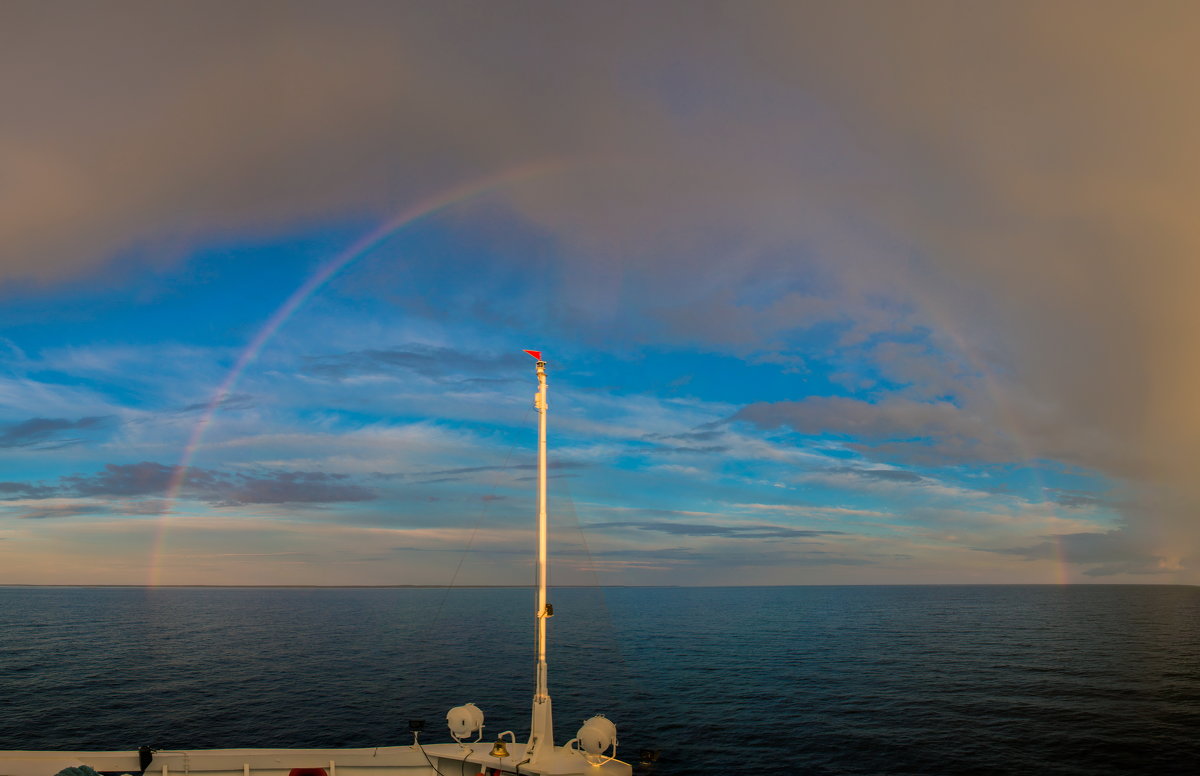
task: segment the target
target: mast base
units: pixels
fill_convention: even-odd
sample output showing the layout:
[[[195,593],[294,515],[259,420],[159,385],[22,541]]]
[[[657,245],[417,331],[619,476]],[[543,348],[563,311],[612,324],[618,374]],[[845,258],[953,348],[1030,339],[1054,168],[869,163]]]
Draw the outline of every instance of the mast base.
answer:
[[[548,695],[543,698],[535,698],[532,705],[532,717],[531,732],[527,751],[531,764],[537,764],[540,759],[554,752],[552,712],[552,701]]]

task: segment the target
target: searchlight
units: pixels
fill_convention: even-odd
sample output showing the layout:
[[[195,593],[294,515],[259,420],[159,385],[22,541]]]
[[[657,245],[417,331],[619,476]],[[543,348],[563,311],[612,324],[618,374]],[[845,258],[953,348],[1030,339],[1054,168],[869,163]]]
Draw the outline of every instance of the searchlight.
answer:
[[[576,745],[581,754],[593,765],[599,765],[616,757],[617,736],[615,724],[603,715],[596,715],[586,720],[576,735]],[[605,752],[611,748],[612,754],[606,757]]]
[[[473,741],[477,742],[482,739],[482,733],[484,718],[483,712],[473,703],[469,703],[452,708],[446,715],[448,726],[452,737],[457,743],[462,743],[473,734],[479,734]]]

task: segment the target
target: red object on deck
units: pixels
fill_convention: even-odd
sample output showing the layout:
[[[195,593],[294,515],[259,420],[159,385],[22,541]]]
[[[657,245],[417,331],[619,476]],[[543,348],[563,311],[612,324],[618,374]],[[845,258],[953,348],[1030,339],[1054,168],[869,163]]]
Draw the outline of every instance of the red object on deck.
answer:
[[[328,776],[327,772],[325,768],[294,768],[289,771],[289,776]]]
[[[522,351],[525,352],[533,357],[538,360],[542,360],[542,355],[541,351],[527,350]]]

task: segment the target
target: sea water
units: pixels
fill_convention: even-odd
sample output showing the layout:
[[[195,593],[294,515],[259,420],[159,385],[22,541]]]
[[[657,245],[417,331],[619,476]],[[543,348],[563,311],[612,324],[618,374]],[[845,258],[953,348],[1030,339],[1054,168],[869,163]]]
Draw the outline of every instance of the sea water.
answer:
[[[649,774],[1200,774],[1200,588],[1165,586],[916,586],[912,587],[572,588],[552,591],[550,678],[558,742],[571,738],[584,718],[603,712],[617,724],[621,758],[637,762],[643,749],[660,751],[658,762],[639,770]],[[527,589],[0,588],[0,749],[102,749],[236,747],[355,747],[411,743],[407,720],[426,719],[425,741],[445,740],[444,712],[471,701],[483,708],[488,738],[508,729],[526,737],[533,683],[533,593]]]

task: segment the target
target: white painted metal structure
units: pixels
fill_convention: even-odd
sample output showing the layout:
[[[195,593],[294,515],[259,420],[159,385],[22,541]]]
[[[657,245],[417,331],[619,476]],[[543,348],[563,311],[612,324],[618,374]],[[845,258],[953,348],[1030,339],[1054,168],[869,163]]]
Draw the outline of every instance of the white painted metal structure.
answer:
[[[137,751],[0,751],[0,776],[53,776],[66,768],[87,766],[102,774],[129,774],[133,776],[412,776],[492,776],[496,774],[536,776],[631,776],[631,765],[616,759],[616,727],[603,715],[585,720],[576,737],[562,746],[554,746],[551,701],[548,688],[547,621],[554,611],[547,601],[548,554],[546,426],[547,404],[546,364],[539,351],[525,351],[537,360],[538,391],[534,403],[539,415],[538,469],[538,587],[535,616],[537,629],[536,672],[530,735],[527,743],[517,744],[513,733],[504,733],[512,740],[503,746],[482,740],[483,714],[473,703],[455,708],[447,716],[455,743],[422,745],[416,732],[410,745],[354,749],[240,749],[157,751],[143,771]]]
[[[535,616],[537,627],[537,647],[536,684],[531,717],[531,729],[528,747],[531,765],[540,762],[554,747],[553,737],[552,706],[548,685],[547,642],[547,620],[553,613],[547,601],[548,571],[547,463],[547,383],[545,371],[546,363],[536,351],[531,354],[537,359],[536,370],[539,388],[534,400],[534,406],[538,413],[538,551],[537,570],[538,590]]]

